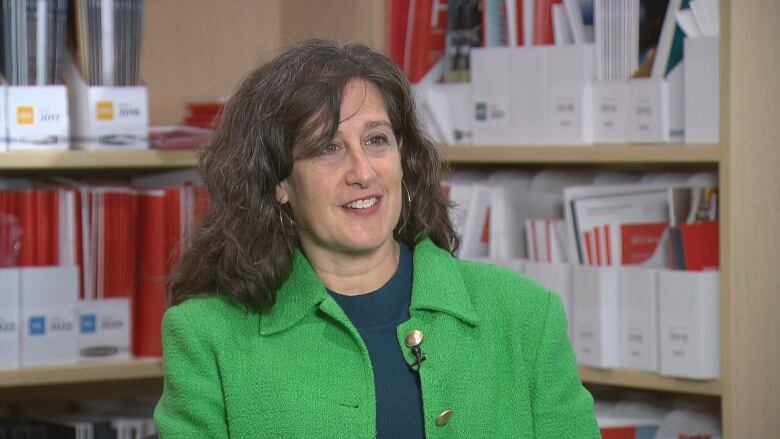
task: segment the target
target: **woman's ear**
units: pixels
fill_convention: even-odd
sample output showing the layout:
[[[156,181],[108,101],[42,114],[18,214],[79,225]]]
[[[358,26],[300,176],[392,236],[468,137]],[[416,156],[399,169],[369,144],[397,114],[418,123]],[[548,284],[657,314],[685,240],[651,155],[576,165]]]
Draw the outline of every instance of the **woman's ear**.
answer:
[[[275,193],[277,202],[282,205],[289,202],[289,196],[287,188],[287,184],[286,180],[279,183],[276,187]]]

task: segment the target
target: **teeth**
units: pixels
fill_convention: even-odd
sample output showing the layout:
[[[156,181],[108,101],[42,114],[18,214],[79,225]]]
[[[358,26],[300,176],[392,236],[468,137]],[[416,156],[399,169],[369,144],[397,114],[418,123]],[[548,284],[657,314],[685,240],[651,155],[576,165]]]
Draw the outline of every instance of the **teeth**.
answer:
[[[378,201],[376,197],[367,199],[359,200],[353,202],[346,205],[346,207],[357,209],[363,209],[371,207]]]

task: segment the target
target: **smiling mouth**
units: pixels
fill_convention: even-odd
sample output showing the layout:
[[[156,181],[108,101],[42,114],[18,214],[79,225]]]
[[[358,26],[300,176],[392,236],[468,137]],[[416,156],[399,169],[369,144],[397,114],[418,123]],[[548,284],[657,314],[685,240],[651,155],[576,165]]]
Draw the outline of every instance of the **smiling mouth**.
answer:
[[[371,207],[375,205],[378,201],[378,197],[371,197],[365,199],[357,200],[350,203],[344,205],[344,207],[352,209],[366,209]]]

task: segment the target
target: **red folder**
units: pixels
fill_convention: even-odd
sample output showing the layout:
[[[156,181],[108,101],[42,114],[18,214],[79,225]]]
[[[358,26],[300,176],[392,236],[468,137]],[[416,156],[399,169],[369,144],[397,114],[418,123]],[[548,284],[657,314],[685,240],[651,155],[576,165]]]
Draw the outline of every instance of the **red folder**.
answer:
[[[404,52],[406,37],[409,12],[409,6],[410,0],[387,0],[386,5],[387,20],[386,41],[386,55],[395,62],[397,66],[403,67]]]
[[[23,190],[14,193],[16,213],[21,231],[20,244],[17,262],[17,265],[21,267],[35,266],[35,241],[34,237],[35,229],[35,214],[34,191],[30,190]]]
[[[534,45],[550,45],[554,44],[553,26],[552,19],[552,6],[562,2],[562,0],[535,0],[534,11]]]
[[[133,354],[140,356],[158,356],[162,355],[161,342],[161,323],[165,308],[166,241],[165,192],[161,190],[151,190],[143,193],[138,197],[139,219],[139,227],[140,259],[138,283],[138,295],[133,307]]]
[[[441,4],[443,0],[415,0],[410,3],[407,29],[412,32],[406,35],[403,68],[411,83],[418,83],[443,56],[444,52],[447,23],[446,8],[440,7],[436,8],[437,17],[433,18],[434,6]]]
[[[638,223],[634,224],[620,224],[621,242],[621,265],[631,265],[642,264],[654,254],[664,232],[668,225],[667,223]]]
[[[680,226],[686,270],[696,271],[709,270],[717,270],[719,266],[719,252],[718,221],[708,221],[698,223],[684,224]]]

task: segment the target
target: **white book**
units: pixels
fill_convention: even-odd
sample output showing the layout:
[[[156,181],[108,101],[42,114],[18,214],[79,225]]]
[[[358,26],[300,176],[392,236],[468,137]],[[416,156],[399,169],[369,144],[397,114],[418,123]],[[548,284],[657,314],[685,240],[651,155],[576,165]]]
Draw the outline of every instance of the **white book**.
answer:
[[[533,45],[534,23],[535,19],[535,0],[522,0],[523,10],[523,46],[529,47]]]
[[[586,234],[606,224],[610,224],[610,229],[617,228],[622,224],[664,222],[675,224],[689,212],[691,188],[663,185],[619,185],[617,186],[584,186],[567,188],[564,192],[566,221],[569,226],[570,258],[572,262],[584,264],[589,260],[593,261],[597,254],[587,254]],[[616,254],[611,257],[617,261],[621,260],[620,255]],[[592,240],[594,235],[589,235],[587,239]]]
[[[555,18],[555,14],[556,8],[564,11],[571,31],[571,35],[574,43],[580,44],[588,42],[586,39],[584,27],[584,21],[581,8],[580,9],[579,0],[564,0],[562,5],[553,5],[553,18]]]
[[[566,12],[562,4],[556,4],[552,6],[552,17],[554,40],[555,45],[564,45],[573,44],[576,40],[572,33],[572,27],[566,16]]]
[[[701,36],[702,32],[697,21],[696,20],[691,9],[682,9],[676,12],[676,19],[677,23],[683,31],[688,38],[696,38]]]
[[[651,76],[653,78],[664,78],[665,76],[674,35],[677,26],[676,15],[680,8],[682,0],[669,0],[661,32],[656,49]]]
[[[492,187],[484,184],[475,184],[471,190],[471,194],[467,210],[458,256],[462,258],[485,257],[489,257],[489,243],[483,239],[483,233],[488,225],[486,221],[491,202],[491,193]]]

